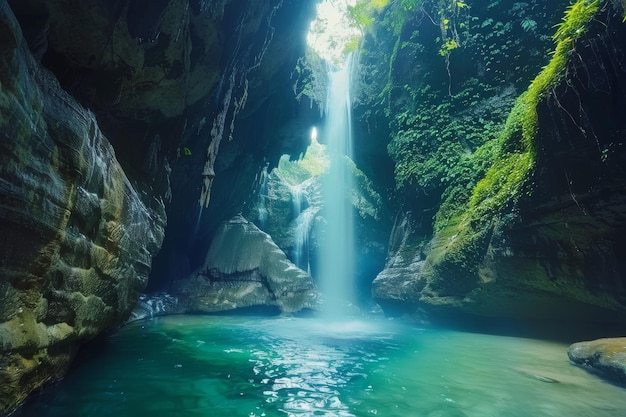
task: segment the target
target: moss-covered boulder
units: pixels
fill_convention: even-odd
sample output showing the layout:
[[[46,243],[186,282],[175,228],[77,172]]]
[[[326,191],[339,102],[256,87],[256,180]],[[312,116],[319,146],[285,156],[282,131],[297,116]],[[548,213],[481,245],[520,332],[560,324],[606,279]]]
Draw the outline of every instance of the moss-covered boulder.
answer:
[[[568,348],[568,357],[573,363],[588,369],[593,372],[597,372],[608,379],[622,384],[626,384],[626,338],[607,338],[590,341],[574,343]]]

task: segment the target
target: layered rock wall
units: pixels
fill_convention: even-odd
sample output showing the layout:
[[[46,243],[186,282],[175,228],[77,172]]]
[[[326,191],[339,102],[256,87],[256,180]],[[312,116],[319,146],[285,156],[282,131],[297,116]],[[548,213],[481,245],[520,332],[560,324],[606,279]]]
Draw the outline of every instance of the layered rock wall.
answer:
[[[165,213],[162,200],[139,193],[117,162],[114,150],[99,128],[96,117],[62,89],[54,76],[38,65],[25,42],[18,24],[5,0],[0,5],[0,207],[0,291],[2,298],[0,305],[0,414],[10,411],[29,393],[62,376],[79,344],[114,326],[127,317],[148,280],[152,258],[158,250],[164,237]]]

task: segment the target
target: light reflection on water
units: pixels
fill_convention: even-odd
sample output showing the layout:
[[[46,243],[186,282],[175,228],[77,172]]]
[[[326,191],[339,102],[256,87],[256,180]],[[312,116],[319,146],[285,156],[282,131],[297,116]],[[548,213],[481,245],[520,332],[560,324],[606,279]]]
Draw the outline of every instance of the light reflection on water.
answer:
[[[357,416],[379,415],[387,417],[498,416],[594,416],[623,416],[626,409],[626,390],[610,385],[568,363],[565,344],[528,339],[403,326],[387,321],[367,321],[331,322],[310,319],[173,316],[133,324],[112,335],[107,344],[91,357],[84,357],[62,384],[46,391],[22,410],[19,416],[93,416],[229,416]]]
[[[342,388],[354,381],[368,378],[361,361],[368,362],[383,361],[382,357],[376,358],[374,352],[360,351],[357,357],[350,341],[362,339],[376,344],[387,338],[391,338],[390,334],[383,333],[379,327],[360,321],[328,322],[295,320],[297,321],[283,321],[280,326],[265,330],[272,335],[265,338],[268,347],[253,352],[254,373],[265,376],[261,381],[272,387],[262,393],[268,397],[268,402],[280,401],[284,404],[281,409],[288,415],[322,415],[353,416],[349,405],[341,402]]]

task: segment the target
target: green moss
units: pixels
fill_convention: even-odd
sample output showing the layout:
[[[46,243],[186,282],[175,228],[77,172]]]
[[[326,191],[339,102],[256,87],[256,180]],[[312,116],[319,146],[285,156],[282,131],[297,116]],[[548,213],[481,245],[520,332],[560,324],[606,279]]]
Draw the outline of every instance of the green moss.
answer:
[[[276,173],[287,183],[291,185],[297,185],[310,178],[316,176],[323,174],[328,168],[329,164],[329,159],[327,155],[325,146],[320,144],[314,140],[309,146],[301,159],[292,162],[287,154],[282,156],[276,169]]]
[[[538,129],[537,105],[564,77],[569,55],[573,49],[576,39],[586,32],[586,27],[599,8],[599,0],[579,0],[566,10],[564,21],[560,24],[553,38],[557,44],[551,61],[532,82],[527,92],[521,95],[510,115],[500,140],[502,147],[498,159],[480,182],[474,187],[468,208],[468,216],[478,219],[487,214],[492,215],[498,214],[508,203],[515,202],[521,195],[531,176],[536,157],[535,137]]]
[[[564,77],[569,55],[573,49],[576,39],[585,33],[587,25],[599,9],[599,0],[579,0],[567,9],[564,21],[559,26],[554,36],[556,47],[551,61],[532,82],[527,91],[519,97],[510,113],[501,135],[498,140],[499,149],[492,165],[469,193],[463,190],[456,190],[457,197],[470,194],[469,199],[456,205],[451,197],[440,208],[446,213],[438,213],[435,228],[437,232],[433,249],[428,258],[429,267],[434,271],[434,289],[445,291],[446,287],[455,288],[459,283],[447,283],[447,277],[457,274],[456,280],[463,279],[467,286],[478,279],[478,267],[481,256],[484,252],[495,221],[503,219],[506,211],[513,211],[520,198],[531,189],[532,177],[536,159],[536,145],[535,140],[538,129],[537,107],[541,101]],[[436,283],[441,279],[445,281],[439,289]]]
[[[473,189],[479,180],[483,178],[486,172],[493,164],[499,149],[497,140],[488,140],[484,144],[479,147],[472,154],[464,154],[458,164],[454,169],[456,176],[454,182],[446,189],[442,195],[442,202],[435,216],[434,231],[440,231],[447,227],[453,219],[462,217],[467,209],[465,202],[469,202]]]
[[[406,86],[404,96],[410,95],[412,104],[402,111],[394,113],[392,120],[392,140],[388,146],[388,151],[395,164],[395,176],[397,188],[416,189],[427,195],[440,195],[442,191],[458,185],[464,189],[470,180],[473,186],[491,164],[494,158],[494,147],[486,144],[497,139],[513,100],[506,97],[497,97],[492,103],[480,98],[482,94],[497,94],[494,87],[481,83],[477,79],[473,78],[463,83],[463,89],[457,94],[450,98],[445,91],[434,91],[428,86],[417,88]],[[473,156],[481,147],[482,151]]]
[[[482,180],[480,180],[474,188],[469,204],[469,208],[476,214],[482,216],[490,214],[495,214],[510,201],[514,201],[520,196],[525,182],[534,164],[534,156],[531,151],[530,152],[514,153],[504,155],[497,160]]]
[[[575,40],[587,31],[587,26],[595,14],[598,12],[600,4],[600,0],[580,0],[568,7],[562,22],[558,27],[553,38],[556,42],[569,41],[571,45]]]

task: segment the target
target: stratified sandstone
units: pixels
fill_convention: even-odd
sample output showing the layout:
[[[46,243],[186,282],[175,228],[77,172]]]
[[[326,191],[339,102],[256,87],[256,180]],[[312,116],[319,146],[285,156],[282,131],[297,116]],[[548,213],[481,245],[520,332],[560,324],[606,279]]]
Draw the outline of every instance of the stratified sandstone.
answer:
[[[0,9],[0,295],[0,415],[11,410],[32,391],[63,376],[79,344],[118,324],[130,313],[139,295],[146,285],[153,255],[158,251],[164,235],[165,212],[161,200],[144,198],[130,182],[117,161],[112,147],[100,131],[96,118],[65,92],[51,74],[36,63],[23,38],[22,33],[7,3],[2,0]]]

